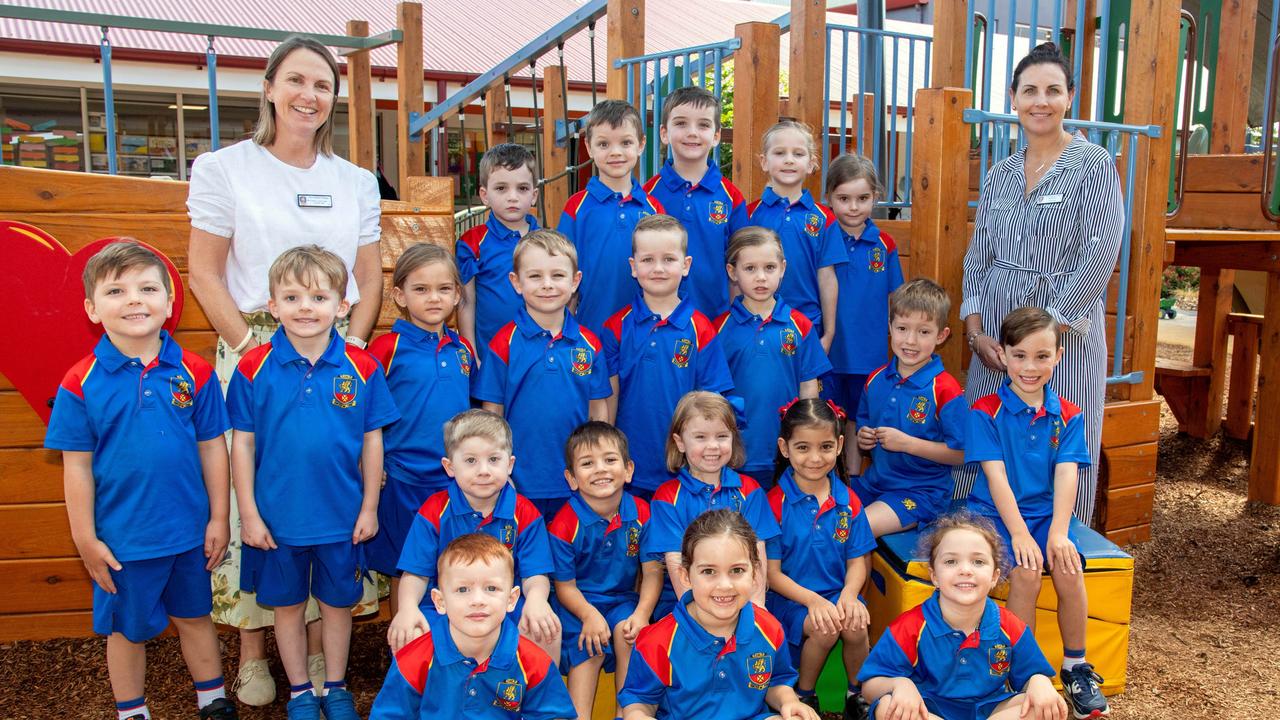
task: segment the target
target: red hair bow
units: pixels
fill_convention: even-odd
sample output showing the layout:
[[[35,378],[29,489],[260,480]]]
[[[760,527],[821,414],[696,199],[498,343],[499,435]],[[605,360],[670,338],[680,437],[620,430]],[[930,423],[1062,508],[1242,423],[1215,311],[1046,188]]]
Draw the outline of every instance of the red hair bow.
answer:
[[[778,412],[780,417],[784,418],[789,410],[799,401],[798,397],[792,399],[785,404],[779,408]]]
[[[840,421],[847,421],[847,414],[844,409],[839,406],[832,399],[827,399],[826,403]]]

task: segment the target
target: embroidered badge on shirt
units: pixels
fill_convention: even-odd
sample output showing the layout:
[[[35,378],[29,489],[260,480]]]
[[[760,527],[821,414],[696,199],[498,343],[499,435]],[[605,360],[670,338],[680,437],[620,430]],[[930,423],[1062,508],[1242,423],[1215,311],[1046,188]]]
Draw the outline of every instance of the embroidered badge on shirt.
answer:
[[[675,348],[675,352],[672,359],[673,364],[680,368],[684,368],[688,367],[689,358],[691,347],[690,339],[684,338],[677,341]]]
[[[179,408],[187,408],[193,406],[193,398],[191,384],[185,377],[180,375],[170,378],[171,396],[171,401],[173,405]]]
[[[872,248],[869,254],[868,269],[872,272],[878,273],[884,271],[885,267],[883,251],[881,247],[877,246]]]
[[[333,385],[333,405],[342,408],[348,408],[355,407],[357,394],[355,377],[348,374],[343,374],[334,378]]]
[[[470,376],[472,369],[472,361],[470,353],[465,347],[462,347],[457,350],[457,356],[461,373],[465,376]]]
[[[810,214],[806,216],[805,225],[805,232],[812,237],[817,237],[822,228],[821,218],[815,214]]]
[[[1059,447],[1060,436],[1062,424],[1060,420],[1054,419],[1052,423],[1051,432],[1049,440],[1050,448],[1056,451]]]
[[[514,547],[515,526],[510,523],[504,523],[502,530],[500,541],[506,546],[509,551]]]
[[[795,355],[797,348],[797,340],[795,331],[790,328],[783,328],[781,336],[781,351],[783,355]]]
[[[928,400],[923,396],[916,396],[912,401],[911,407],[908,413],[908,419],[912,422],[918,424],[923,424],[927,418],[927,414]]]
[[[747,660],[749,685],[750,689],[762,690],[767,689],[771,676],[771,656],[763,652],[758,652],[751,655]]]
[[[836,527],[833,536],[839,543],[845,543],[849,536],[850,530],[849,520],[850,516],[847,510],[840,511]]]
[[[640,532],[638,527],[632,526],[627,530],[627,536],[626,557],[635,557],[638,555],[639,547]]]
[[[519,710],[522,697],[522,687],[519,681],[513,678],[508,678],[499,683],[497,689],[495,698],[492,704],[504,710],[511,712],[515,712]]]
[[[727,223],[728,219],[728,215],[726,205],[722,200],[714,200],[709,205],[709,211],[708,218],[711,223],[718,225]]]
[[[592,364],[591,355],[587,348],[578,347],[573,349],[573,357],[571,371],[575,374],[581,376],[585,376],[590,374],[592,370]]]
[[[1010,669],[1010,648],[1006,645],[1002,643],[996,645],[989,649],[990,671],[990,675],[999,676],[1007,674]]]

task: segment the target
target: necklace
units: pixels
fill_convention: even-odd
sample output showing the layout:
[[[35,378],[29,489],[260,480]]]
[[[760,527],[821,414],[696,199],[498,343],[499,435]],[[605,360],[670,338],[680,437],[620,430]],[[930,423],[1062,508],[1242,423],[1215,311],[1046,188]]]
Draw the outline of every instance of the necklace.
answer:
[[[1057,148],[1051,153],[1047,157],[1044,161],[1039,164],[1031,174],[1037,177],[1045,170],[1046,166],[1050,166],[1060,155],[1070,141],[1071,137],[1068,133],[1065,143],[1061,139]]]

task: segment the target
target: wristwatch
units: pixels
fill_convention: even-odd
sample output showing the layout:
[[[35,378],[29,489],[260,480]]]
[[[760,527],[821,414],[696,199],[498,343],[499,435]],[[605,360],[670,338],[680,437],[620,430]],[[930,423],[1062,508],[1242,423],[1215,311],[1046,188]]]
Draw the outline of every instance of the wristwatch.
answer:
[[[345,337],[345,341],[349,344],[354,345],[359,348],[364,349],[367,347],[366,341],[354,335],[349,335]]]
[[[976,351],[975,344],[977,339],[983,335],[983,332],[974,330],[967,333],[966,336],[967,342],[971,350]]]

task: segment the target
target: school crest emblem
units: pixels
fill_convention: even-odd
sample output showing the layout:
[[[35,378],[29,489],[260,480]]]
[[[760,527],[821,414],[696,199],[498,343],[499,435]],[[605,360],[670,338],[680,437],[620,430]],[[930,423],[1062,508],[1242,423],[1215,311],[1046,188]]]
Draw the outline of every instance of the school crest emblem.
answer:
[[[910,511],[915,510],[918,506],[916,502],[910,498],[904,498],[902,501],[904,508]]]
[[[637,557],[639,549],[640,533],[639,528],[633,525],[627,529],[627,536],[626,557]]]
[[[585,376],[590,374],[592,370],[592,358],[587,348],[579,347],[573,348],[571,371],[576,375],[581,376]]]
[[[1056,451],[1059,447],[1060,437],[1062,425],[1060,420],[1056,419],[1052,423],[1049,441],[1050,448]]]
[[[874,273],[883,272],[885,267],[883,250],[879,245],[871,249],[868,258],[868,269]]]
[[[821,219],[817,214],[810,214],[806,216],[804,229],[806,233],[812,237],[817,237],[823,227]]]
[[[464,347],[462,347],[457,350],[457,356],[461,373],[465,376],[470,376],[472,371],[472,360],[470,352]]]
[[[841,509],[833,536],[841,544],[845,543],[848,539],[850,532],[849,517],[849,513]]]
[[[783,355],[795,355],[797,348],[797,339],[795,331],[791,328],[783,328],[781,335],[781,351]]]
[[[504,523],[501,530],[501,537],[499,538],[503,545],[509,550],[513,548],[515,540],[515,526],[510,523]]]
[[[749,687],[756,690],[764,690],[768,688],[772,673],[771,656],[763,652],[758,652],[753,654],[747,659]]]
[[[355,377],[349,374],[342,374],[334,378],[333,383],[333,405],[342,408],[348,408],[355,407],[357,395],[357,386]]]
[[[680,368],[684,368],[688,367],[689,359],[691,348],[691,341],[685,337],[677,341],[674,354],[672,360],[673,364]]]
[[[722,201],[716,200],[709,203],[708,219],[712,224],[719,225],[727,223],[728,219],[728,214],[726,204]]]
[[[500,682],[497,688],[493,705],[509,712],[515,712],[519,711],[522,698],[522,686],[519,681],[513,678],[509,678]]]
[[[908,419],[912,422],[918,424],[922,424],[926,421],[927,417],[928,400],[923,396],[916,396],[912,401],[910,410],[908,412]]]
[[[994,676],[1001,676],[1007,674],[1010,669],[1010,648],[1003,643],[999,643],[990,648],[989,653],[990,674]]]
[[[178,408],[187,408],[192,407],[194,402],[193,398],[192,385],[185,377],[178,375],[170,378],[171,399],[171,403]]]

